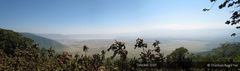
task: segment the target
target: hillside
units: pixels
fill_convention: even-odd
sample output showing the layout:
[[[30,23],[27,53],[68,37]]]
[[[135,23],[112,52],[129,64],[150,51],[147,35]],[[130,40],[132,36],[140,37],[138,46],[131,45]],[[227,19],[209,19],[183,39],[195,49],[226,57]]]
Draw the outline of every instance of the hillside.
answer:
[[[31,39],[34,40],[35,43],[39,44],[40,47],[47,48],[53,47],[54,48],[62,48],[66,46],[54,40],[47,38],[39,36],[34,34],[28,33],[21,33],[23,36]]]
[[[221,46],[217,48],[215,48],[210,51],[209,51],[198,53],[198,55],[203,56],[205,58],[209,58],[216,61],[223,60],[227,59],[225,58],[229,59],[230,58],[235,60],[239,60],[240,58],[240,42],[230,42],[232,43],[227,43],[221,44]]]
[[[20,33],[12,31],[13,30],[1,29],[0,27],[0,49],[4,50],[2,51],[4,52],[8,55],[14,54],[15,49],[19,49],[28,48],[32,46],[36,47],[35,46],[35,44],[34,44],[32,39],[27,38],[21,35]]]

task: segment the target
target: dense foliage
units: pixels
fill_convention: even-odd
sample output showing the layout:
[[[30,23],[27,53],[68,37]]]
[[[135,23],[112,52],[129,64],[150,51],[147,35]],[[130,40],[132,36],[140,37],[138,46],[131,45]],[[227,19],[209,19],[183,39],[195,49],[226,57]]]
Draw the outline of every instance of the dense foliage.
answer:
[[[202,68],[197,68],[194,66],[202,64],[193,64],[197,62],[202,62],[219,61],[217,60],[225,58],[225,60],[218,60],[223,61],[229,62],[227,61],[231,60],[231,62],[240,62],[240,43],[228,43],[224,44],[220,47],[212,50],[212,51],[205,55],[198,55],[190,53],[186,48],[182,47],[176,49],[170,54],[165,56],[161,51],[160,46],[160,42],[157,40],[151,45],[146,44],[143,39],[139,38],[136,40],[135,49],[139,48],[143,51],[139,54],[139,58],[135,58],[129,59],[127,56],[128,52],[126,49],[125,43],[117,40],[108,48],[110,49],[102,50],[100,53],[89,56],[85,55],[88,51],[89,47],[86,45],[84,45],[82,50],[85,54],[76,54],[74,55],[67,52],[63,52],[62,54],[57,53],[51,48],[47,49],[45,48],[41,48],[30,39],[24,37],[18,33],[10,30],[0,29],[0,70],[9,71],[144,71],[149,70],[151,71],[162,70],[164,71],[173,69],[174,70],[178,69],[179,70],[201,70],[203,71],[207,69],[202,66]],[[113,55],[110,57],[104,57],[106,52],[113,51]],[[148,46],[154,46],[154,49],[149,49]],[[119,55],[121,58],[114,58]]]

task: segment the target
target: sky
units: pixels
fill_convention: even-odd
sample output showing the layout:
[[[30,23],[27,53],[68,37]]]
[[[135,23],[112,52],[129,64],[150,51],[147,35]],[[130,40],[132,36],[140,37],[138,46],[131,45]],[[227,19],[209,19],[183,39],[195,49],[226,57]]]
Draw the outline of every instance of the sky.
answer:
[[[218,10],[217,2],[209,12],[203,12],[202,9],[204,8],[208,8],[213,4],[208,0],[0,0],[0,28],[11,29],[19,32],[42,33],[65,34],[113,34],[141,32],[149,33],[160,32],[166,32],[170,33],[187,31],[192,33],[198,30],[215,30],[215,31],[233,28],[224,24],[225,20],[229,19],[231,14],[230,10],[226,9]],[[212,31],[206,31],[211,32]]]

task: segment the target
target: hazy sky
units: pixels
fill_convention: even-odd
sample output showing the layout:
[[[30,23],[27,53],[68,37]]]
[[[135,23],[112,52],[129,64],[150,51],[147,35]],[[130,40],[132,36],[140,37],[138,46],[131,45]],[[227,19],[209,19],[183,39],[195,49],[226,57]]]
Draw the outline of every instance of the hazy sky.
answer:
[[[211,11],[207,12],[203,12],[202,9],[210,7],[211,3],[207,0],[0,0],[0,27],[10,29],[21,32],[42,33],[47,33],[70,34],[97,34],[102,33],[107,34],[124,33],[154,31],[159,31],[163,30],[168,31],[190,31],[208,29],[226,29],[229,27],[224,24],[225,20],[229,18],[231,14],[230,11],[225,9],[221,10],[217,9],[217,5],[215,5]]]

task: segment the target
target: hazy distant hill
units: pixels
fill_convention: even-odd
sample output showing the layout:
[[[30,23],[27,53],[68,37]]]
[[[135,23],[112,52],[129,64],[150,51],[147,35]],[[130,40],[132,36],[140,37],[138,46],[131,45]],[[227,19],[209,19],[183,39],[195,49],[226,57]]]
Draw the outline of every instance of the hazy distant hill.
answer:
[[[220,39],[214,41],[216,41],[215,44],[218,43],[218,47],[216,47],[213,49],[205,52],[201,52],[198,54],[203,55],[209,55],[222,54],[226,54],[226,53],[234,51],[235,53],[235,51],[239,53],[240,55],[240,36],[235,36],[237,37],[232,37],[229,39],[224,39],[226,40]],[[215,43],[212,42],[211,44],[213,45]]]
[[[38,34],[36,35],[42,36],[48,38],[50,38],[56,40],[61,40],[59,41],[64,40],[82,40],[97,39],[110,39],[114,38],[114,35],[110,34]]]
[[[20,33],[25,37],[27,37],[33,40],[34,40],[35,43],[39,44],[40,47],[47,48],[53,47],[54,48],[62,48],[66,46],[62,44],[57,41],[47,38],[39,36],[34,34],[28,33]]]
[[[239,60],[240,58],[240,43],[238,42],[233,42],[229,43],[225,43],[220,46],[220,47],[212,49],[213,50],[209,51],[198,53],[199,55],[204,56],[215,58],[219,59],[226,58],[230,58]]]

